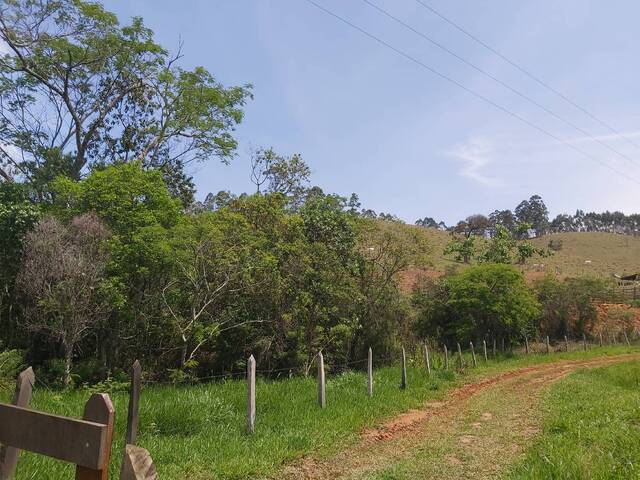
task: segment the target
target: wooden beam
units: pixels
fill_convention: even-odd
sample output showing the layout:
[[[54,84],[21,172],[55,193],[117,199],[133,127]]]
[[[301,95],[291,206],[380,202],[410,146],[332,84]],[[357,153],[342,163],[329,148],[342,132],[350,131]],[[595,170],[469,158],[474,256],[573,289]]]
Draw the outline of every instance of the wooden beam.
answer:
[[[111,401],[107,394],[93,394],[85,405],[83,418],[85,421],[98,422],[105,426],[104,437],[104,443],[101,445],[99,459],[96,466],[87,466],[77,463],[75,480],[108,480],[109,476],[108,472],[110,458],[115,417],[115,410]]]
[[[107,445],[107,425],[89,421],[73,419],[49,414],[7,404],[0,404],[0,443],[20,449],[29,451],[72,463],[92,468],[100,468],[104,462],[104,452]]]
[[[35,383],[35,375],[32,368],[29,367],[18,375],[16,387],[12,403],[15,406],[24,407],[28,407],[32,394],[33,387]],[[20,449],[6,445],[0,448],[0,480],[8,480],[13,476],[19,457]]]
[[[133,445],[126,445],[120,476],[120,480],[158,480],[158,475],[154,463],[148,451],[140,447]]]

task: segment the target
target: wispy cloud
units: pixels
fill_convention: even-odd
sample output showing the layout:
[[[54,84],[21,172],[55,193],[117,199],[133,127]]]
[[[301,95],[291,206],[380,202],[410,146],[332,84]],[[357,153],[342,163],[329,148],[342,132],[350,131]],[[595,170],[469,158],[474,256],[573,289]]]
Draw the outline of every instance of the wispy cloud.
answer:
[[[462,163],[462,167],[458,173],[463,176],[473,180],[478,183],[485,186],[497,186],[503,183],[501,179],[488,175],[486,172],[487,167],[494,162],[492,155],[495,150],[491,141],[485,137],[476,136],[470,138],[466,143],[457,147],[448,154]]]

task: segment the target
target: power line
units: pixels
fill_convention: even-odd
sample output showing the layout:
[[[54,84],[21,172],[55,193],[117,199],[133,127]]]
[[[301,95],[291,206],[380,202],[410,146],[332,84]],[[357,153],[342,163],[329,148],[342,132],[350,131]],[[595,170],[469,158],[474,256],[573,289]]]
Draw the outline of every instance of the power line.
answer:
[[[543,128],[481,94],[467,87],[458,81],[431,67],[420,60],[403,51],[355,24],[317,3],[313,0],[304,0],[308,3],[352,28],[410,61],[427,70],[433,74],[455,85],[475,97],[482,100],[497,109],[515,118],[521,122],[540,132],[556,141],[565,145],[577,152],[633,182],[640,184],[640,181],[632,177],[586,152],[578,147],[564,140]]]
[[[516,62],[489,45],[478,37],[471,33],[455,22],[422,0],[414,0],[424,8],[430,11],[468,37],[506,62],[537,83],[553,93],[575,108],[587,115],[590,118],[601,125],[606,128],[617,136],[624,139],[636,148],[640,149],[640,144],[634,141],[603,120],[599,118],[588,110],[580,105]]]
[[[485,76],[542,110],[548,114],[611,151],[636,166],[640,164],[635,160],[607,144],[572,122],[557,114],[526,94],[520,91],[478,66],[464,58],[444,45],[435,40],[424,33],[416,29],[391,13],[375,4],[369,0],[361,0],[376,10],[429,42]]]

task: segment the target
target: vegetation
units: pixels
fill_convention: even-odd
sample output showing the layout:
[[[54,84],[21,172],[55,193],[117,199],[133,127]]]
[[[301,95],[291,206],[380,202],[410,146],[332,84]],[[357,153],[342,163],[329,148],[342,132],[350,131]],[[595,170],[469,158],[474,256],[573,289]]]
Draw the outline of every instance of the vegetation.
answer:
[[[547,412],[541,437],[534,444],[527,456],[504,478],[523,479],[554,478],[594,478],[625,479],[635,477],[638,466],[640,433],[637,426],[640,419],[637,406],[637,393],[640,382],[640,365],[636,362],[577,372],[558,383],[544,396],[543,405]]]

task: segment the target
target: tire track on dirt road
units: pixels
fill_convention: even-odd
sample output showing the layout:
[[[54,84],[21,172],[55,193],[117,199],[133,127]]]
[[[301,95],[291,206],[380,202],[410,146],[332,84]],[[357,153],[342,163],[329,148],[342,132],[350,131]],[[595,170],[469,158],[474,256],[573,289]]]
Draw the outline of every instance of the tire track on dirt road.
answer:
[[[339,479],[408,478],[438,479],[473,478],[492,478],[498,475],[522,453],[538,431],[541,419],[538,398],[545,387],[580,368],[593,368],[640,359],[640,354],[627,354],[584,360],[568,360],[531,366],[501,373],[455,389],[440,402],[428,402],[420,410],[412,410],[390,419],[379,426],[362,432],[360,439],[349,448],[326,460],[318,461],[309,456],[287,467],[278,475],[278,479],[333,480]]]

